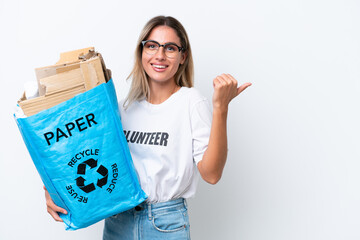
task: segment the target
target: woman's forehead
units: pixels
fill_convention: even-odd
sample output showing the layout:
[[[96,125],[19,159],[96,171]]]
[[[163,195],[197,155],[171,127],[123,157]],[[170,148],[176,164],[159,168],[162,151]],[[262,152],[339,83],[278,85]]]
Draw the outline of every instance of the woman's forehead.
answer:
[[[160,44],[164,44],[170,42],[176,43],[176,44],[180,45],[180,39],[174,29],[168,26],[157,26],[151,31],[147,39],[148,40],[154,40],[160,43]]]

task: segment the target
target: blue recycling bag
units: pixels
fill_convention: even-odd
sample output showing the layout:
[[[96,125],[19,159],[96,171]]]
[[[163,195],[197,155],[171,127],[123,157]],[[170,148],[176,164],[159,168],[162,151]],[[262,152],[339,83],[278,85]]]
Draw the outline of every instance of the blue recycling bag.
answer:
[[[147,197],[141,188],[135,171],[129,150],[122,128],[116,95],[112,80],[111,80],[56,106],[26,118],[15,118],[27,148],[44,184],[55,204],[67,210],[68,215],[60,214],[68,231],[86,227],[103,219],[132,208],[144,201]]]

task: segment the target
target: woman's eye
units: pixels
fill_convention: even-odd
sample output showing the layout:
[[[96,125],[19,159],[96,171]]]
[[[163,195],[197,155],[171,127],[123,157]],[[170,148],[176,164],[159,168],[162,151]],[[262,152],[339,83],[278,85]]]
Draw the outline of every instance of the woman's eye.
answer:
[[[158,47],[158,45],[152,42],[147,42],[144,47],[147,49],[151,50],[159,48]]]
[[[171,52],[176,51],[177,47],[176,49],[176,46],[172,45],[168,45],[166,48],[166,50]]]

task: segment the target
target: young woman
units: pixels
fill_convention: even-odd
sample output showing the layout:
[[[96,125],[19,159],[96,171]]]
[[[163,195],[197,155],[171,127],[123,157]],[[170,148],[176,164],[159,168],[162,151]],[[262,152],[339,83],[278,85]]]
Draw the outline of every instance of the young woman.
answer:
[[[187,34],[181,23],[172,17],[158,16],[148,22],[141,33],[137,44],[135,65],[129,77],[133,81],[127,98],[120,104],[123,127],[134,163],[142,188],[148,196],[147,201],[128,211],[106,219],[103,237],[105,240],[126,239],[190,239],[189,223],[185,198],[194,197],[199,175],[208,183],[215,184],[220,180],[227,157],[227,144],[226,125],[228,106],[231,100],[252,84],[247,83],[237,87],[238,83],[230,74],[223,74],[216,77],[213,81],[214,92],[212,102],[212,114],[208,102],[198,91],[193,88],[193,63],[191,49]],[[57,212],[67,213],[64,209],[57,207],[52,201],[49,195],[45,190],[48,211],[56,221],[61,221]]]

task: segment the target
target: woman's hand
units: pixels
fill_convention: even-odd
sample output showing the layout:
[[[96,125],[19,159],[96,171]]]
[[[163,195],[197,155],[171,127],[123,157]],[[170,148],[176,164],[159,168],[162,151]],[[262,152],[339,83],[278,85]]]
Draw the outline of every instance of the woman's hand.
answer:
[[[242,85],[239,87],[237,87],[238,83],[236,79],[234,78],[229,74],[223,74],[221,75],[216,77],[213,81],[214,92],[213,97],[213,106],[214,110],[218,110],[227,111],[229,102],[237,96],[248,87],[251,86],[251,83],[246,83]]]
[[[47,212],[52,216],[54,220],[59,222],[63,222],[63,220],[59,217],[58,212],[65,214],[67,214],[67,211],[65,209],[61,208],[56,205],[55,204],[51,198],[47,190],[44,185],[46,202],[47,208]]]

